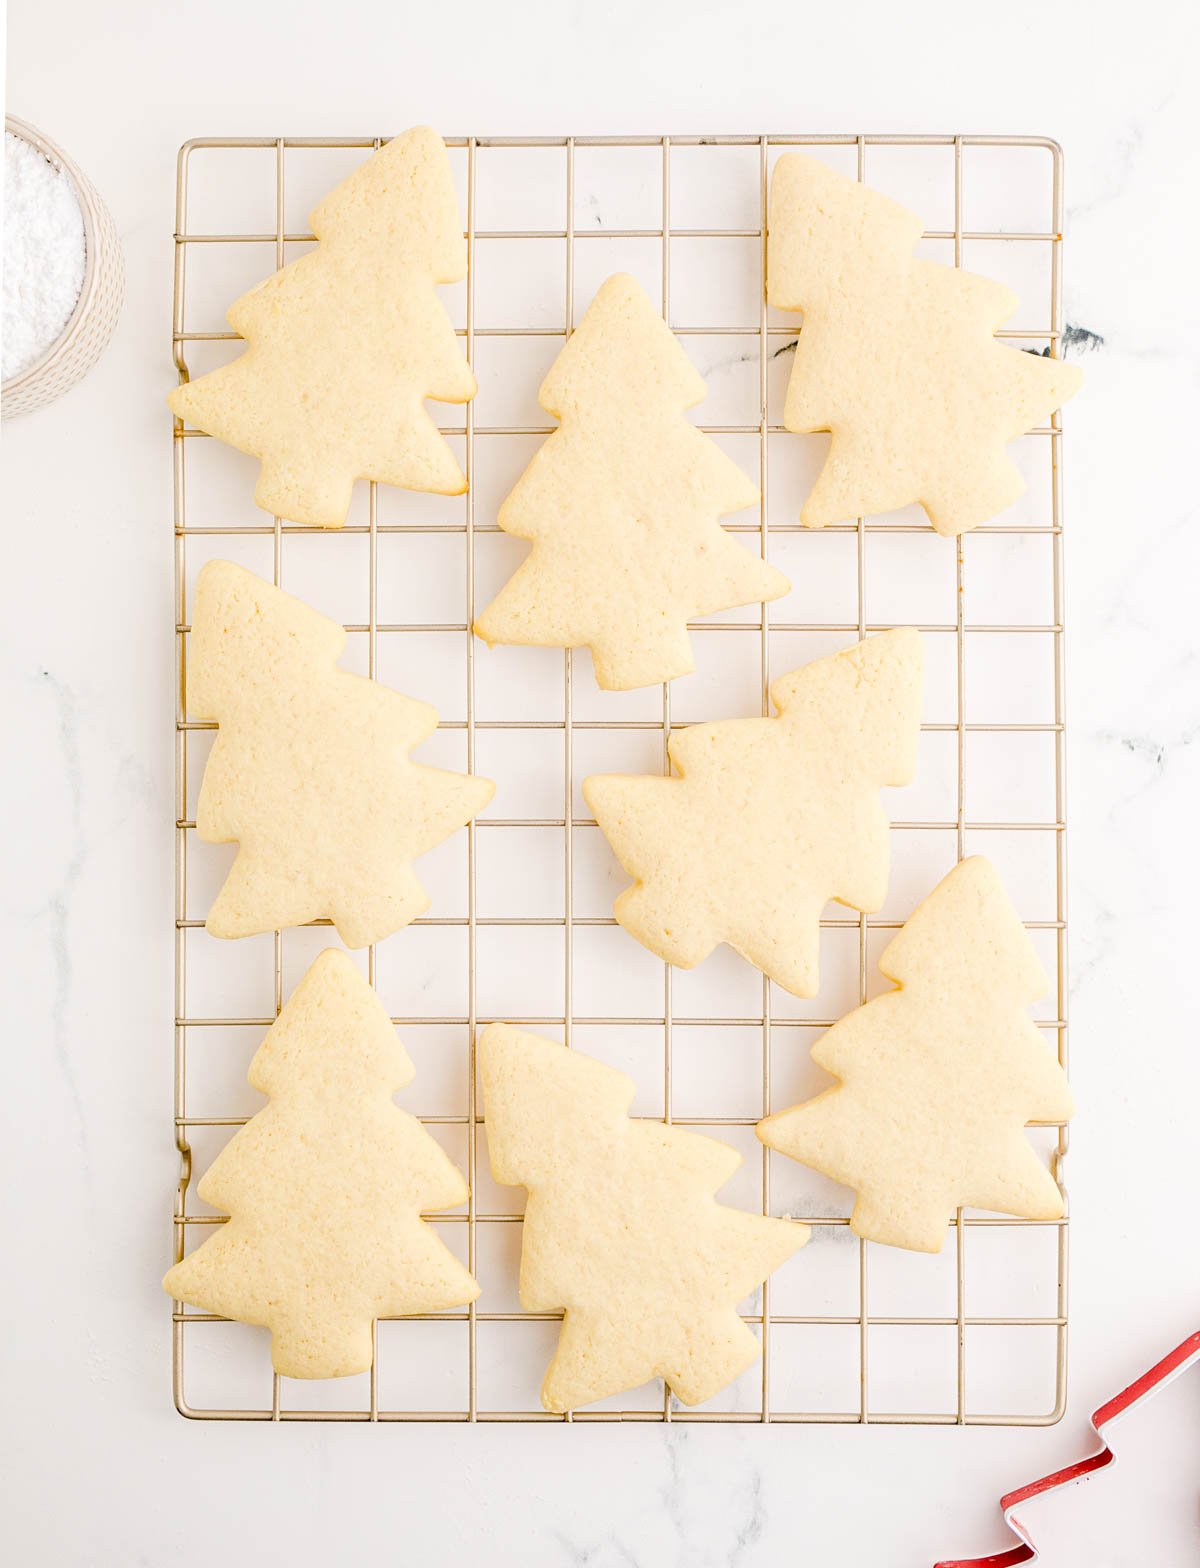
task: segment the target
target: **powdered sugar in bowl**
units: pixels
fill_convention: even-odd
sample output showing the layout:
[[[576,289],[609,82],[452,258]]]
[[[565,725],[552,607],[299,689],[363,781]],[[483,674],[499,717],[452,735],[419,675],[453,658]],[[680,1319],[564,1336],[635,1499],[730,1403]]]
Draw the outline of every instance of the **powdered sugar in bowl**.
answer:
[[[86,176],[61,150],[30,125],[8,115],[5,124],[6,215],[4,245],[4,372],[0,408],[5,420],[51,401],[79,380],[96,362],[112,335],[123,299],[124,269],[120,244],[109,212]]]

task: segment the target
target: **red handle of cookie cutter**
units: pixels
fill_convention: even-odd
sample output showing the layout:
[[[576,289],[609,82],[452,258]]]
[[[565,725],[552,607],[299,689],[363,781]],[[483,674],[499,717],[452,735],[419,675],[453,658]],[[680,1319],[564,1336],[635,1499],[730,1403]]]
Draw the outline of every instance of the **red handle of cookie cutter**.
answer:
[[[981,1558],[940,1560],[933,1568],[1011,1568],[1036,1560],[1037,1552],[1024,1527],[1015,1515],[1015,1509],[1029,1500],[1054,1489],[1082,1480],[1113,1463],[1117,1455],[1104,1437],[1104,1428],[1200,1360],[1200,1330],[1191,1335],[1140,1377],[1094,1412],[1090,1420],[1102,1445],[1097,1451],[1055,1472],[1010,1491],[1001,1498],[1000,1503],[1006,1523],[1020,1539],[1021,1544],[1000,1553]]]

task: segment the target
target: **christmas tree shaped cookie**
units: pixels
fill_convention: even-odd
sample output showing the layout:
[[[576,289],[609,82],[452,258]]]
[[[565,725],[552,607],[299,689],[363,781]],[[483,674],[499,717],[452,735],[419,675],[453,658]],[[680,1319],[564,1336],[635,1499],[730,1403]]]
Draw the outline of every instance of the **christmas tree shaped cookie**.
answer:
[[[767,293],[771,305],[804,315],[784,410],[784,425],[795,432],[832,431],[827,460],[800,514],[805,525],[817,527],[920,502],[938,532],[951,536],[969,530],[1013,503],[1025,486],[1004,448],[1010,441],[1047,419],[1081,384],[1079,368],[1004,346],[994,335],[1020,303],[1006,287],[977,275],[913,256],[924,227],[920,219],[886,197],[800,153],[787,153],[776,163],[770,194]]]
[[[467,273],[466,248],[445,147],[433,130],[417,127],[384,146],[319,204],[309,219],[320,244],[238,300],[228,312],[228,323],[247,341],[246,351],[231,363],[176,389],[168,400],[177,417],[261,460],[255,500],[266,511],[297,522],[332,527],[344,524],[355,480],[366,478],[409,489],[452,495],[466,491],[464,476],[426,409],[425,398],[461,404],[475,396],[476,384],[434,285],[461,280]]]
[[[704,382],[636,279],[619,273],[606,280],[538,392],[540,405],[562,423],[541,447],[500,509],[498,520],[504,531],[534,541],[531,553],[474,625],[488,644],[512,643],[591,648],[598,682],[605,689],[627,689],[670,680],[695,668],[686,625],[693,616],[782,596],[790,588],[786,578],[720,528],[718,517],[756,503],[760,492],[724,453],[683,416],[706,395]]]
[[[467,1304],[478,1296],[479,1286],[419,1215],[453,1207],[469,1197],[465,1179],[419,1122],[396,1106],[391,1096],[413,1079],[413,1068],[380,1001],[346,954],[330,949],[318,957],[267,1034],[251,1064],[248,1081],[271,1101],[235,1135],[200,1182],[199,1197],[232,1217],[170,1271],[162,1283],[173,1298],[221,1316],[270,1328],[273,1366],[279,1374],[301,1378],[339,1377],[367,1370],[372,1362],[372,1325],[374,1318],[433,1312]]]
[[[438,727],[434,708],[336,666],[347,637],[342,627],[236,564],[215,560],[199,576],[188,654],[187,703],[191,717],[218,721],[220,728],[202,782],[196,820],[199,837],[214,843],[239,842],[239,854],[206,919],[213,936],[233,938],[330,917],[346,945],[357,948],[382,939],[423,912],[430,902],[410,862],[442,841],[485,807],[495,790],[491,781],[414,764],[406,754]]]
[[[904,786],[914,779],[921,695],[922,651],[918,632],[895,629],[784,675],[770,687],[778,716],[696,725],[671,733],[669,759],[682,777],[594,776],[583,781],[584,797],[626,872],[637,881],[616,899],[615,917],[642,944],[679,967],[692,968],[724,941],[789,991],[804,998],[817,994],[819,917],[830,898],[869,913],[881,907],[887,892],[888,823],[878,796],[881,786]]]
[[[523,1232],[519,1298],[527,1311],[565,1311],[559,1343],[541,1390],[544,1408],[560,1413],[662,1377],[681,1401],[691,1406],[711,1397],[753,1363],[762,1347],[737,1312],[737,1305],[809,1238],[808,1227],[727,1208],[713,1198],[742,1161],[726,1144],[672,1126],[631,1120],[627,1114],[636,1086],[622,1073],[580,1053],[503,1024],[492,1024],[481,1035],[479,1057],[491,1168],[497,1181],[529,1189]]]
[[[884,951],[879,968],[898,988],[850,1012],[819,1039],[811,1052],[815,1061],[841,1081],[814,1099],[765,1119],[757,1128],[761,1141],[857,1190],[851,1228],[863,1238],[920,1251],[939,1252],[955,1209],[964,1205],[1037,1219],[1056,1219],[1064,1213],[1061,1191],[1022,1134],[1026,1124],[1064,1122],[1074,1113],[1070,1090],[1055,1055],[1028,1015],[1028,1006],[1048,990],[1048,979],[990,861],[977,856],[963,861],[939,884]]]

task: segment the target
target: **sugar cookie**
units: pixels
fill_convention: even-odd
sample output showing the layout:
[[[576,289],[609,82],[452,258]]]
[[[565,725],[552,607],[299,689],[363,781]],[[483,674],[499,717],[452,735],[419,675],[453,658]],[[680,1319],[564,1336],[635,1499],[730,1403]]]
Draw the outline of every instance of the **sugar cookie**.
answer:
[[[806,526],[819,527],[920,502],[937,531],[950,536],[969,530],[1010,505],[1024,490],[1024,480],[1004,449],[1010,441],[1042,422],[1077,390],[1083,377],[1078,367],[1006,346],[993,335],[1020,303],[1009,289],[986,278],[912,255],[924,224],[899,204],[805,155],[791,151],[778,159],[770,190],[767,293],[773,307],[804,314],[782,418],[794,432],[833,431],[829,455],[800,515]]]
[[[592,776],[582,784],[585,799],[626,872],[637,880],[615,902],[616,919],[646,947],[681,968],[692,968],[723,941],[798,997],[817,994],[819,917],[830,898],[870,913],[885,901],[888,869],[888,823],[879,799],[880,786],[909,784],[915,773],[921,692],[922,651],[918,632],[895,629],[783,675],[770,688],[778,716],[699,724],[671,733],[669,759],[682,777]]]
[[[558,1345],[541,1391],[544,1408],[560,1413],[662,1377],[688,1406],[708,1399],[744,1371],[761,1353],[759,1341],[738,1315],[737,1305],[809,1238],[809,1227],[725,1207],[713,1197],[742,1162],[736,1151],[715,1140],[672,1126],[628,1118],[635,1085],[620,1072],[581,1053],[503,1024],[491,1024],[480,1037],[479,1060],[490,1162],[497,1181],[530,1189],[523,1227],[520,1297],[526,1311],[566,1311]]]
[[[859,1237],[919,1251],[940,1252],[956,1207],[969,1206],[1048,1221],[1063,1215],[1062,1191],[1022,1134],[1028,1122],[1060,1123],[1074,1114],[1071,1094],[1056,1055],[1028,1016],[1028,1005],[1048,990],[1048,979],[990,861],[971,856],[943,879],[884,950],[878,967],[898,988],[843,1016],[813,1047],[813,1060],[841,1081],[814,1099],[766,1118],[757,1128],[761,1141],[857,1190],[851,1227]]]
[[[238,1131],[199,1183],[199,1197],[232,1217],[167,1273],[163,1286],[173,1298],[218,1315],[269,1328],[275,1372],[295,1378],[335,1378],[365,1371],[372,1365],[372,1323],[375,1318],[433,1312],[467,1304],[479,1295],[478,1284],[419,1215],[465,1203],[469,1189],[461,1174],[419,1122],[396,1106],[391,1096],[414,1078],[413,1068],[377,995],[345,954],[329,948],[316,959],[267,1034],[250,1066],[249,1082],[271,1102]]]
[[[461,404],[475,396],[476,384],[434,285],[461,280],[467,273],[466,247],[445,147],[435,132],[420,126],[382,147],[317,206],[309,220],[321,243],[240,298],[228,312],[228,322],[248,344],[236,360],[174,390],[167,401],[180,419],[261,460],[255,500],[265,511],[299,523],[335,527],[344,524],[355,480],[369,479],[409,489],[452,495],[466,491],[466,479],[424,405],[425,398]]]
[[[786,577],[720,527],[718,517],[756,503],[760,492],[723,451],[683,416],[706,395],[704,382],[635,278],[618,273],[604,283],[540,388],[539,404],[562,422],[531,461],[498,513],[504,531],[533,541],[533,549],[496,598],[476,619],[475,631],[488,642],[591,648],[597,680],[602,688],[622,690],[667,681],[695,668],[687,627],[693,616],[782,596],[790,589]]]
[[[207,917],[212,935],[233,938],[330,917],[346,945],[357,948],[382,939],[423,912],[430,902],[410,862],[442,841],[485,807],[495,790],[491,781],[414,764],[406,754],[438,727],[434,708],[336,666],[347,637],[342,627],[236,564],[213,560],[202,569],[197,586],[187,661],[187,704],[191,717],[218,720],[220,730],[205,769],[196,816],[198,836],[212,843],[239,842],[239,854]]]

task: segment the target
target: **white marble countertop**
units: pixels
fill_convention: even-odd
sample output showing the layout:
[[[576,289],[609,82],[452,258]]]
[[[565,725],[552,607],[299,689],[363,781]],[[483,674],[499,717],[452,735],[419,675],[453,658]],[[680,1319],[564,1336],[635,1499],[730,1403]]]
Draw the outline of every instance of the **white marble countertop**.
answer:
[[[999,1493],[1086,1450],[1090,1410],[1200,1324],[1200,1249],[1196,1245],[1198,1063],[1193,921],[1200,862],[1200,667],[1194,600],[1200,556],[1192,474],[1200,359],[1195,257],[1198,162],[1193,67],[1199,37],[1193,7],[1147,0],[1135,19],[1116,5],[898,6],[867,0],[855,8],[647,4],[409,7],[214,0],[202,7],[11,0],[7,106],[68,147],[106,196],[126,246],[129,296],[116,338],[94,374],[58,403],[4,428],[4,680],[9,743],[3,930],[9,964],[2,1143],[7,1170],[5,1390],[12,1438],[4,1483],[13,1549],[24,1562],[205,1565],[215,1558],[561,1565],[790,1563],[914,1565],[1009,1544],[995,1505]],[[1067,1417],[1053,1429],[258,1426],[183,1422],[169,1401],[169,1308],[159,1288],[177,1160],[167,1132],[171,1087],[170,463],[165,435],[175,150],[192,135],[357,133],[427,120],[452,133],[823,130],[1010,132],[1052,135],[1065,145],[1067,174],[1066,316],[1087,355],[1088,386],[1066,416],[1074,1084],[1080,1109],[1072,1138],[1071,1389]],[[1200,1541],[1195,1485],[1182,1457],[1200,1429],[1200,1376],[1192,1375],[1128,1428],[1128,1462],[1042,1514],[1046,1560],[1063,1568],[1192,1560]]]

